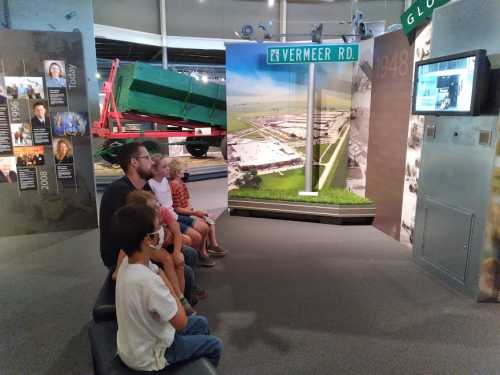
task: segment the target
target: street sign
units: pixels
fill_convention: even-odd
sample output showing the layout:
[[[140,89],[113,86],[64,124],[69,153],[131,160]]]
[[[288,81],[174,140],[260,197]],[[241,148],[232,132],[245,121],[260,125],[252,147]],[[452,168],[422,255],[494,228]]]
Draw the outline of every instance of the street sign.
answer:
[[[437,8],[449,2],[451,0],[417,0],[405,11],[401,17],[401,21],[404,31],[407,35],[423,23],[428,19],[430,19],[435,8]]]
[[[318,63],[345,62],[352,62],[358,60],[359,48],[357,44],[343,44],[325,45],[321,44],[315,45],[292,45],[282,46],[268,47],[267,52],[267,64],[271,65],[276,64],[295,64]]]

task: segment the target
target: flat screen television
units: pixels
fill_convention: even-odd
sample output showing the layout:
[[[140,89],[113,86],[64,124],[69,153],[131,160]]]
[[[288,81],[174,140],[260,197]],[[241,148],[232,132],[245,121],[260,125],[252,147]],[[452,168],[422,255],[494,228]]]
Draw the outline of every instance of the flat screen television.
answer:
[[[419,115],[479,115],[489,87],[488,76],[490,66],[485,50],[476,50],[463,53],[446,56],[427,60],[416,63],[415,67],[414,88],[412,106],[412,113]]]

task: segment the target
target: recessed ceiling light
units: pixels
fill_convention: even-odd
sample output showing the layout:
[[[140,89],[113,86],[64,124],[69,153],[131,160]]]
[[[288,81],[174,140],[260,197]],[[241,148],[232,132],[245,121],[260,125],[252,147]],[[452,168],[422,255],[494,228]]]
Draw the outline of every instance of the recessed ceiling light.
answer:
[[[275,0],[268,0],[268,5],[269,7],[273,7],[275,3]]]

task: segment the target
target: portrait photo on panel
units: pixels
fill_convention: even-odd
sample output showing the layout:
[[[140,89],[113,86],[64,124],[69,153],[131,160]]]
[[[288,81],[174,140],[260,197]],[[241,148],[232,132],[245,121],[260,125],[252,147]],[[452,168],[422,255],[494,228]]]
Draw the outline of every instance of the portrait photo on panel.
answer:
[[[0,157],[0,183],[13,183],[17,182],[17,178],[16,159],[15,157]]]
[[[47,106],[47,102],[40,100],[30,102],[31,108],[31,115],[32,113],[31,124],[33,129],[39,128],[50,129],[50,119],[48,115]]]
[[[47,87],[54,88],[59,88],[66,87],[65,61],[61,60],[44,60],[44,68],[46,76],[46,81]]]
[[[68,138],[64,138],[54,138],[53,143],[53,148],[55,163],[58,164],[73,164],[73,146],[71,142]]]

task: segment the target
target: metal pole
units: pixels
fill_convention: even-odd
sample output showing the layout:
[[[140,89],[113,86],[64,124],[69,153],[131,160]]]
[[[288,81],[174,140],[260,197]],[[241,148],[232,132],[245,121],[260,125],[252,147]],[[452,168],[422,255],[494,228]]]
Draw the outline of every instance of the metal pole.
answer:
[[[160,0],[160,24],[161,28],[162,50],[162,65],[163,69],[167,69],[168,67],[167,41],[166,20],[166,0]]]
[[[304,193],[313,193],[313,148],[314,126],[315,95],[315,71],[316,73],[315,63],[310,63],[309,66],[308,98],[307,107],[307,118],[306,141],[306,148],[305,171],[305,189]]]
[[[160,20],[161,34],[162,56],[162,68],[167,70],[168,66],[167,39],[166,18],[166,0],[159,0],[160,4]],[[159,142],[162,154],[169,155],[169,137],[164,140]],[[155,122],[154,127],[155,131],[158,126]]]
[[[280,41],[283,43],[287,41],[286,35],[287,29],[287,0],[281,0],[280,3],[280,36],[281,34]]]

